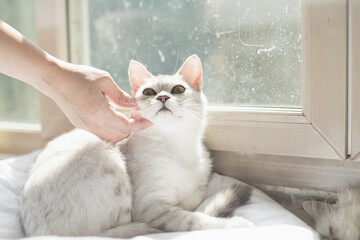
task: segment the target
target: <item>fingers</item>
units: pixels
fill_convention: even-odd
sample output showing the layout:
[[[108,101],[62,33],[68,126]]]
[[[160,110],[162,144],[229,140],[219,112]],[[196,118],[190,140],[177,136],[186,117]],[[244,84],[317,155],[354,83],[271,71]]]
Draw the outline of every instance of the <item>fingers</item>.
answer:
[[[116,84],[113,79],[109,78],[106,78],[103,82],[101,88],[102,91],[105,96],[111,101],[120,107],[133,107],[137,106],[135,98],[130,96],[130,95],[119,88]]]
[[[148,120],[144,118],[140,118],[142,119],[130,119],[130,127],[131,131],[135,132],[136,131],[142,130],[147,128],[153,126],[153,123]]]
[[[139,116],[135,119],[133,118],[129,118],[120,112],[116,112],[108,106],[108,110],[105,114],[103,119],[107,119],[107,121],[102,124],[102,136],[98,135],[97,136],[105,140],[115,143],[126,138],[133,132],[145,129],[153,125],[150,121]]]
[[[142,118],[140,114],[137,112],[131,112],[130,115],[130,119],[141,119]]]
[[[153,125],[153,123],[137,114],[131,113],[131,114],[130,118],[126,117],[125,115],[121,113],[115,112],[112,110],[111,110],[117,117],[118,119],[122,121],[122,125],[120,129],[123,133],[129,133],[134,132],[145,129]]]
[[[153,125],[151,122],[138,116],[129,118],[123,114],[114,110],[106,99],[106,98],[115,104],[121,107],[135,107],[137,106],[135,98],[131,96],[119,88],[110,76],[105,74],[100,78],[98,78],[95,85],[99,91],[97,93],[99,94],[96,101],[91,104],[96,108],[91,111],[92,113],[85,121],[87,130],[93,133],[102,139],[114,143],[120,141],[128,137],[133,132],[147,128]],[[84,114],[80,114],[80,119]]]

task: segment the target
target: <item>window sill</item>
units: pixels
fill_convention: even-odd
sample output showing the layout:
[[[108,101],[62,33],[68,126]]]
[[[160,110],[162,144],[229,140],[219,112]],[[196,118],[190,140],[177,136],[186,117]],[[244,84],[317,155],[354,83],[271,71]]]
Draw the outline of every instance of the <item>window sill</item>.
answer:
[[[41,132],[41,125],[36,123],[25,123],[7,122],[0,122],[0,131],[4,131],[19,132],[39,133]]]

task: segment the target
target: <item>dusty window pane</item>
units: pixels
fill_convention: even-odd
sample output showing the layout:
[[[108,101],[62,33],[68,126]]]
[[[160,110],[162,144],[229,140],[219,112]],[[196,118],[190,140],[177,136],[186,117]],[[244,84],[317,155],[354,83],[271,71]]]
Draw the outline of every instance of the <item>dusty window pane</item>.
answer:
[[[181,64],[186,57],[194,53],[199,55],[203,62],[204,74],[204,90],[212,105],[219,105],[274,107],[301,107],[301,0],[194,0],[148,1],[88,0],[88,15],[90,38],[90,61],[92,65],[109,71],[121,88],[129,91],[127,76],[128,63],[132,59],[138,60],[148,65],[153,74],[164,73],[172,74]]]
[[[28,85],[24,83],[1,74],[0,75],[0,121],[6,121],[30,123],[39,123],[39,103],[37,91]],[[36,41],[35,16],[35,1],[33,0],[22,1],[6,0],[0,0],[0,18],[22,33],[24,35],[33,41]]]

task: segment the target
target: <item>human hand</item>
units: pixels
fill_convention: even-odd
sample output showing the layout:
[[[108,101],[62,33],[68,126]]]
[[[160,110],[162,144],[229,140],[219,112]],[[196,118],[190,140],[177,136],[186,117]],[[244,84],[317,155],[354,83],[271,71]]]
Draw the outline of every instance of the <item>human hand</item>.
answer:
[[[10,26],[0,20],[0,72],[12,77],[28,83],[54,100],[59,106],[71,122],[75,126],[93,133],[102,139],[110,141],[114,143],[127,137],[131,132],[143,129],[153,124],[147,120],[142,118],[138,119],[128,118],[123,114],[114,111],[109,103],[108,99],[121,107],[132,107],[136,106],[135,101],[119,88],[107,72],[92,67],[72,64],[59,60],[32,43],[17,31]]]
[[[144,118],[127,118],[124,114],[114,111],[108,100],[121,107],[136,107],[135,99],[130,97],[127,93],[121,90],[107,72],[88,66],[69,64],[71,63],[62,62],[56,62],[54,70],[48,72],[44,80],[47,84],[51,85],[50,89],[54,89],[48,95],[56,102],[74,126],[91,132],[102,139],[115,143],[129,136],[131,132],[147,128],[153,124]]]

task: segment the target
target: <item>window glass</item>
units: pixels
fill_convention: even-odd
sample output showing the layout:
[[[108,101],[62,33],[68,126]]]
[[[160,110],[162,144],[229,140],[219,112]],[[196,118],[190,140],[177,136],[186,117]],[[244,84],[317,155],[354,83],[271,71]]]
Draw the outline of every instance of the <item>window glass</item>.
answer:
[[[2,74],[0,74],[0,121],[6,121],[28,123],[39,123],[39,103],[38,94],[36,90],[28,85],[18,80],[13,79]],[[33,0],[20,1],[8,0],[0,0],[0,19],[4,21],[16,29],[29,39],[35,42],[36,40],[35,15],[35,1]]]
[[[172,74],[179,68],[186,57],[192,54],[198,54],[203,62],[204,76],[204,90],[211,104],[216,105],[269,107],[301,107],[301,0],[172,0],[168,1],[142,0],[123,1],[113,0],[90,0],[85,4],[86,10],[82,17],[87,19],[89,39],[89,56],[88,63],[94,66],[108,71],[123,89],[129,91],[127,72],[129,61],[134,59],[144,63],[154,75],[161,73]],[[71,31],[71,39],[78,37],[77,31]],[[70,26],[76,26],[76,22],[71,22]],[[72,5],[79,1],[71,1]],[[71,50],[76,52],[76,47]]]

